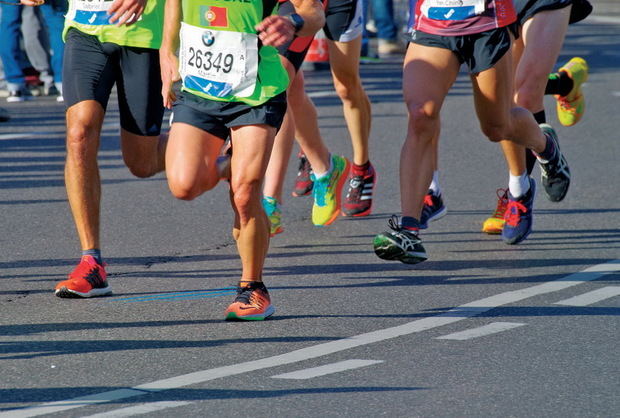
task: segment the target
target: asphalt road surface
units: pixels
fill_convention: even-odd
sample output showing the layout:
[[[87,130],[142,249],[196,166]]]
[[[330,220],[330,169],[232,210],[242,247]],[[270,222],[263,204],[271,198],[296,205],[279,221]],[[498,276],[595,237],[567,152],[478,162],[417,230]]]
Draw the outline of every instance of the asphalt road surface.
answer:
[[[145,414],[152,417],[187,416],[241,417],[440,416],[617,416],[620,409],[620,370],[618,358],[620,299],[620,117],[620,22],[584,22],[571,27],[559,63],[579,54],[590,63],[590,78],[584,88],[588,110],[582,122],[570,129],[558,125],[552,97],[546,101],[548,120],[556,127],[574,178],[565,201],[553,204],[540,192],[535,203],[534,231],[524,243],[513,247],[480,232],[481,224],[496,206],[496,189],[507,185],[507,172],[498,146],[483,139],[476,121],[468,76],[461,74],[444,105],[440,157],[441,181],[449,214],[421,234],[430,260],[414,266],[377,259],[372,250],[372,236],[386,229],[388,216],[399,211],[398,160],[406,126],[398,60],[362,66],[364,81],[373,105],[371,158],[379,174],[373,214],[365,219],[341,219],[325,229],[313,227],[310,220],[311,197],[287,198],[284,204],[284,233],[273,238],[264,274],[277,312],[271,320],[255,323],[223,322],[223,311],[232,298],[241,267],[230,232],[232,219],[225,184],[189,203],[172,198],[163,174],[147,180],[132,177],[124,165],[118,147],[118,110],[110,104],[99,159],[103,182],[102,246],[114,295],[90,300],[65,300],[54,297],[51,289],[72,269],[79,257],[79,247],[66,199],[63,180],[64,140],[63,106],[48,98],[6,106],[14,118],[0,127],[0,416],[117,417]],[[317,105],[323,134],[332,151],[350,156],[350,145],[340,106],[327,72],[308,73],[308,88]],[[297,164],[293,156],[286,185],[291,190]]]

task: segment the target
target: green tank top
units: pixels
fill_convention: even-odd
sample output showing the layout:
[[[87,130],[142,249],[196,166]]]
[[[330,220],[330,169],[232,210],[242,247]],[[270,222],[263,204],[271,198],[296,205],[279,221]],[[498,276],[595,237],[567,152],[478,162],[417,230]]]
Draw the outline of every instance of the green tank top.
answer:
[[[165,0],[147,0],[144,12],[140,20],[132,25],[118,27],[109,23],[107,11],[114,0],[70,0],[69,9],[66,16],[63,38],[68,30],[73,27],[86,34],[96,36],[100,42],[108,42],[123,46],[159,49],[161,45]]]
[[[180,36],[181,40],[179,52],[180,73],[183,81],[183,90],[204,98],[217,101],[240,102],[255,106],[263,103],[286,90],[289,83],[288,74],[282,65],[276,47],[261,45],[254,27],[267,16],[277,13],[278,0],[182,0],[183,19]]]

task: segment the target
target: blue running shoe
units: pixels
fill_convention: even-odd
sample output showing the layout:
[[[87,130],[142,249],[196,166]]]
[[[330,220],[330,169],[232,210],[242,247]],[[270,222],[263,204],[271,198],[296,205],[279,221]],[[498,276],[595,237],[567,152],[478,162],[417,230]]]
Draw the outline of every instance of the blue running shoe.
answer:
[[[505,223],[502,230],[502,238],[505,243],[513,245],[525,240],[532,230],[533,220],[532,212],[536,189],[536,184],[533,178],[529,177],[530,187],[529,191],[518,199],[514,198],[510,192],[508,194],[508,204],[504,215]]]
[[[429,190],[426,195],[424,200],[424,204],[421,215],[420,220],[419,228],[424,229],[428,228],[428,223],[431,221],[437,220],[443,217],[447,212],[447,208],[444,203],[441,194],[437,195],[433,194],[432,190]]]

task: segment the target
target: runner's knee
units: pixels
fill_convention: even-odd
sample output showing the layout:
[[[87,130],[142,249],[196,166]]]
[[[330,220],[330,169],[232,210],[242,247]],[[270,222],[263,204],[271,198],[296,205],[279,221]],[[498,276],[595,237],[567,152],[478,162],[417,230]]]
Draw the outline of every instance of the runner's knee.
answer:
[[[240,223],[242,225],[247,224],[250,218],[254,216],[257,208],[262,209],[260,200],[261,188],[261,183],[258,179],[250,180],[244,180],[234,182],[231,185],[233,192],[233,203],[239,215]]]
[[[428,103],[426,104],[408,104],[409,120],[409,127],[416,137],[427,137],[429,133],[433,132],[434,133],[439,122],[439,116],[438,112],[434,111],[433,106]]]

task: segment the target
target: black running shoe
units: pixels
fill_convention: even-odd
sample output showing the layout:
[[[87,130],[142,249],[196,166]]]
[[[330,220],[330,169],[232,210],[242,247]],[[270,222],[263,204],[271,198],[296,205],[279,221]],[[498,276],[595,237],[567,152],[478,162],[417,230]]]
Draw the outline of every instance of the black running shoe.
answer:
[[[388,220],[388,224],[392,231],[387,231],[375,236],[373,243],[375,253],[380,258],[387,260],[397,260],[407,264],[416,264],[425,261],[427,257],[426,253],[421,241],[418,236],[416,231],[403,229],[397,216],[392,214],[392,218]]]
[[[557,135],[552,127],[547,124],[541,124],[540,126],[546,138],[552,142],[555,149],[553,157],[545,163],[541,162],[539,156],[539,161],[541,168],[541,179],[546,195],[550,201],[557,202],[563,200],[567,193],[570,183],[570,170],[566,161],[560,150]]]

